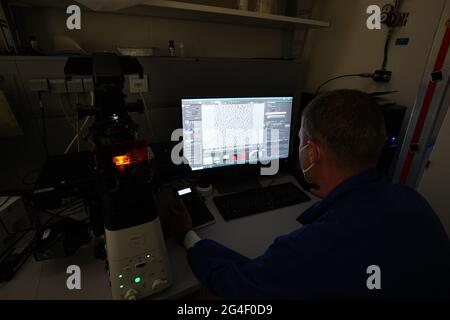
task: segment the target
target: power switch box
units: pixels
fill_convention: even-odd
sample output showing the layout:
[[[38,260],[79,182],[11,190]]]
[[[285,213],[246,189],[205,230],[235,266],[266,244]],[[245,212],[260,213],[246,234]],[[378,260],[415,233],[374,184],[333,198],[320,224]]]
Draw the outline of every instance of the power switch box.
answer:
[[[83,83],[84,91],[87,92],[93,92],[94,90],[93,79],[91,78],[84,78],[82,79]]]
[[[66,80],[67,90],[68,92],[73,93],[83,93],[84,91],[82,79],[73,79],[73,78],[70,80]]]
[[[66,81],[63,79],[50,79],[49,81],[50,87],[50,91],[53,93],[65,93],[67,92]]]
[[[145,75],[141,78],[137,75],[130,75],[128,81],[129,79],[129,89],[130,93],[147,93],[149,90],[148,81],[148,77],[149,76]]]
[[[390,82],[392,74],[392,71],[378,70],[374,72],[373,79],[376,82],[381,82],[386,83]]]
[[[43,78],[44,79],[31,79],[29,83],[30,87],[30,90],[33,92],[48,92],[49,90],[49,84],[47,79]]]

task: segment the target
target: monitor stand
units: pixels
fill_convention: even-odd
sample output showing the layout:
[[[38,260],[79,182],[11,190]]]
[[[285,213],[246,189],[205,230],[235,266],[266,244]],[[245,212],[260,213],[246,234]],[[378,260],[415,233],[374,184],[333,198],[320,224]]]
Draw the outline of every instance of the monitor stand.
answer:
[[[261,187],[259,180],[259,167],[257,170],[239,169],[235,169],[227,170],[218,176],[213,182],[215,189],[221,194],[226,194],[246,191],[247,190]]]

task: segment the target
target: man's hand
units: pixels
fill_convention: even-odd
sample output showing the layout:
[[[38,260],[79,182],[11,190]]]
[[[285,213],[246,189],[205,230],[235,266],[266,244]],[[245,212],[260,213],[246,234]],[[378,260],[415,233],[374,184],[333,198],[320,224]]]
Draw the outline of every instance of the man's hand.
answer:
[[[188,231],[192,230],[192,223],[191,216],[188,210],[182,200],[181,199],[175,206],[171,208],[171,217],[170,221],[171,229],[171,233],[172,235],[180,245],[183,245],[184,238]]]

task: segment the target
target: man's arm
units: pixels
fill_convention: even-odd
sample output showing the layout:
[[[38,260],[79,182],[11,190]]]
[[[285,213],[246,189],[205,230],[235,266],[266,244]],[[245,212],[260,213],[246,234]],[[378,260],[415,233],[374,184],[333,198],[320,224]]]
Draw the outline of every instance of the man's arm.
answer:
[[[200,239],[197,234],[193,231],[189,213],[182,202],[172,209],[172,234],[177,240],[180,245],[184,245],[187,249],[187,258],[193,272],[204,286],[217,295],[223,298],[232,299],[309,298],[314,294],[311,285],[314,281],[311,276],[311,270],[308,270],[309,262],[308,245],[303,245],[303,250],[299,251],[299,237],[304,238],[305,228],[297,231],[293,234],[277,238],[263,255],[255,259],[250,259],[214,241]]]
[[[298,276],[298,255],[295,251],[295,246],[293,241],[288,235],[277,239],[262,256],[255,259],[250,259],[214,241],[208,240],[198,240],[193,247],[189,248],[187,254],[188,261],[194,273],[203,285],[218,296],[227,299],[263,299],[302,298],[301,291],[312,295],[305,280],[301,289],[296,285],[297,281],[291,277]]]

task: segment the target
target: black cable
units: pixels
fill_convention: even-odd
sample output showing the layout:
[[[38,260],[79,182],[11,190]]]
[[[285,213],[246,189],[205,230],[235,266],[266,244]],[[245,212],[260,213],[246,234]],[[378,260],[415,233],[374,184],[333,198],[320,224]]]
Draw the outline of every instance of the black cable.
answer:
[[[60,217],[62,216],[56,213],[51,212],[47,210],[42,210],[42,214],[43,213],[53,216],[52,217],[58,218],[56,217]]]
[[[0,192],[0,196],[8,196],[12,197],[13,196],[27,196],[29,193],[29,191],[25,189],[13,188],[9,188],[5,189],[1,189]]]
[[[1,225],[8,235],[12,235],[11,234],[6,226],[2,220],[0,218],[0,223]]]
[[[43,141],[44,149],[46,153],[46,157],[48,158],[49,154],[48,144],[47,137],[47,131],[46,118],[46,114],[44,106],[42,100],[42,94],[40,91],[38,94],[39,102],[39,104],[41,111],[43,131]]]
[[[7,201],[16,196],[21,197],[24,202],[25,210],[28,211],[28,201],[29,196],[28,192],[24,190],[13,189],[5,190],[0,191],[0,195],[2,195],[2,194],[7,196],[7,199],[0,204],[0,208],[7,203]],[[9,235],[14,235],[19,232],[12,233],[8,230],[6,226],[0,218],[0,222],[8,234]]]
[[[12,233],[8,230],[2,221],[0,221],[3,226],[5,229],[9,237],[10,236],[14,236],[20,233],[24,232],[33,231],[31,230],[36,230],[40,229],[38,227],[34,227],[26,228],[21,230],[15,231]]]
[[[69,211],[78,210],[85,206],[84,205],[83,203],[77,203],[66,207],[57,212],[52,212],[48,210],[42,210],[42,212],[52,216],[56,218],[57,217],[65,217],[65,216],[61,214],[67,211]],[[81,213],[79,212],[70,212],[70,214],[66,216],[70,216],[71,215]]]
[[[33,169],[33,170],[28,172],[23,176],[21,181],[23,185],[30,186],[35,184],[37,180],[37,178],[32,181],[28,181],[27,178],[31,175],[35,173],[39,173],[40,171],[40,169]]]
[[[84,202],[75,202],[54,213],[50,212],[51,211],[44,210],[43,212],[52,216],[49,220],[45,222],[47,224],[54,220],[52,219],[59,218],[63,218],[67,216],[60,215],[63,213],[69,210],[79,209],[84,206]],[[78,212],[74,213],[68,214],[67,217],[76,214],[80,213]]]
[[[8,235],[11,235],[10,231],[8,229],[1,218],[0,219],[0,223]],[[5,200],[0,204],[0,208],[4,206],[11,198],[10,196],[7,196]]]
[[[389,47],[390,41],[392,37],[393,31],[395,29],[391,28],[390,28],[387,36],[384,48],[384,55],[381,70],[385,71],[387,66],[389,53]]]
[[[338,79],[350,77],[372,77],[372,75],[368,73],[360,73],[356,74],[348,74],[335,77],[328,80],[323,83],[318,87],[316,91],[316,95],[318,95],[319,94],[321,89],[326,85],[331,82]]]
[[[393,25],[388,24],[389,28],[385,43],[383,60],[381,70],[385,71],[387,67],[388,60],[389,54],[389,45],[395,28],[395,24]],[[393,13],[396,18],[399,14],[399,11],[402,4],[402,0],[396,0],[394,5],[393,8]]]

